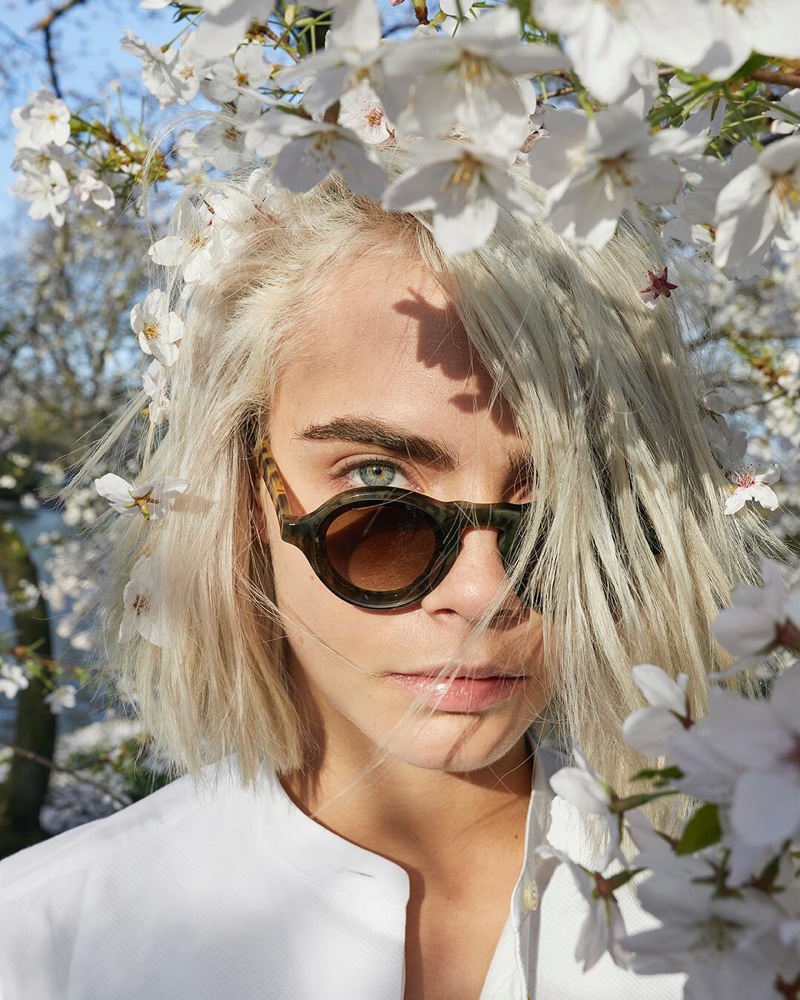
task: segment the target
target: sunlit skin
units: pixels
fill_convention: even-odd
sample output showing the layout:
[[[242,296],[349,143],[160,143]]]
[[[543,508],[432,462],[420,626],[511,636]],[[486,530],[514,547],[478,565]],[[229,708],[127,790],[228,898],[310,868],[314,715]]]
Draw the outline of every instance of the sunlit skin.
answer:
[[[403,865],[411,877],[405,998],[477,998],[508,911],[510,895],[521,865],[532,764],[524,732],[547,704],[540,617],[507,595],[482,634],[471,640],[476,625],[494,605],[506,582],[494,529],[469,528],[460,555],[446,578],[418,603],[391,612],[366,610],[346,604],[321,583],[298,548],[281,541],[274,508],[264,490],[260,501],[274,570],[277,603],[288,619],[289,671],[319,750],[304,771],[284,783],[301,808],[338,833]],[[394,267],[362,260],[331,277],[320,320],[282,375],[271,415],[270,441],[294,514],[308,513],[343,490],[366,484],[400,486],[443,500],[524,502],[529,499],[524,448],[507,408],[491,400],[491,381],[471,357],[466,338],[441,288],[418,264]],[[472,712],[416,705],[414,674],[458,673],[478,668],[505,674],[502,693],[488,706]]]

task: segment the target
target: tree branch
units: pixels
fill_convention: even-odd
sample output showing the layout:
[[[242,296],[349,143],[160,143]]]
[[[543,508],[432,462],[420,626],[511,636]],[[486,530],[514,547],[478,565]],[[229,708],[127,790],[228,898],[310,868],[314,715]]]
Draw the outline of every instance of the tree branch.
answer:
[[[751,75],[751,78],[757,81],[795,88],[800,87],[800,74],[778,71],[774,71],[762,69],[754,71]]]
[[[46,61],[51,84],[53,91],[57,97],[63,100],[63,94],[60,84],[53,40],[53,27],[57,20],[73,8],[86,2],[86,0],[66,0],[60,6],[52,8],[45,16],[30,29],[33,33],[40,30],[43,34]]]
[[[44,31],[51,27],[53,23],[73,8],[86,2],[86,0],[65,0],[60,6],[52,8],[45,16],[30,29],[32,31]]]
[[[10,744],[1,744],[14,753],[49,769],[55,772],[66,774],[77,781],[90,785],[104,794],[121,807],[126,807],[131,803],[117,795],[99,783],[72,770],[56,764],[52,761],[27,749]]]

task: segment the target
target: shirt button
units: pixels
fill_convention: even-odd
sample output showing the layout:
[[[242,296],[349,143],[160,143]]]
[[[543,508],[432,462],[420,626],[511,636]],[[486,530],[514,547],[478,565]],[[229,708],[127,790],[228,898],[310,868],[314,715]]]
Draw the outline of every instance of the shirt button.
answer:
[[[522,902],[523,906],[529,913],[537,910],[539,903],[539,894],[536,882],[531,878],[525,878],[522,884]]]

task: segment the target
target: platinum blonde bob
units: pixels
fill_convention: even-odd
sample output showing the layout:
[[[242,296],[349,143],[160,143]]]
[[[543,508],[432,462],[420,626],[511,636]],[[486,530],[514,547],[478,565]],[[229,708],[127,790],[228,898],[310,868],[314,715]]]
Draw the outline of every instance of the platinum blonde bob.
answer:
[[[621,723],[642,701],[630,673],[634,663],[655,662],[672,675],[689,674],[692,702],[700,707],[707,672],[721,665],[708,625],[736,583],[752,577],[753,554],[768,547],[752,515],[724,517],[727,482],[701,427],[701,392],[686,359],[674,297],[646,310],[637,291],[647,269],[658,265],[657,243],[626,221],[604,251],[577,251],[541,218],[531,226],[504,213],[485,247],[449,259],[439,250],[426,215],[389,213],[333,176],[306,194],[276,189],[263,168],[219,183],[198,196],[226,207],[226,254],[209,282],[191,290],[179,360],[173,369],[169,429],[145,431],[139,481],[174,475],[189,480],[192,488],[169,518],[150,526],[138,518],[109,521],[114,553],[104,585],[107,655],[125,690],[135,692],[146,727],[176,770],[198,773],[203,764],[235,753],[246,781],[265,763],[283,774],[302,769],[315,740],[300,717],[287,673],[284,631],[273,597],[269,552],[259,539],[254,450],[269,428],[270,402],[284,366],[305,349],[303,330],[325,321],[326,288],[351,261],[370,254],[394,268],[420,261],[444,288],[475,352],[513,413],[536,472],[536,500],[526,532],[525,552],[541,547],[529,581],[543,607],[546,668],[556,693],[538,729],[577,744],[611,783],[620,788],[640,763],[622,741]],[[131,642],[118,642],[124,588],[136,559],[148,555],[158,646],[138,634]],[[141,410],[142,396],[122,415],[97,454],[106,455]],[[399,153],[383,153],[386,172],[399,173]],[[542,196],[520,175],[519,181],[539,205]],[[175,302],[183,291],[178,283],[170,291]]]

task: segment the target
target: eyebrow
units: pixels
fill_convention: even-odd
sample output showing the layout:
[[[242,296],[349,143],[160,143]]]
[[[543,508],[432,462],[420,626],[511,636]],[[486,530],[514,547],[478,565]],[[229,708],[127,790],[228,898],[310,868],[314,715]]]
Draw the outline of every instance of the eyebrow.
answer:
[[[376,446],[424,463],[440,467],[445,471],[456,470],[458,463],[445,446],[432,439],[407,433],[401,428],[375,418],[352,416],[342,416],[325,423],[308,425],[298,436],[301,440],[318,441],[343,441]]]
[[[438,467],[446,471],[454,471],[459,465],[452,453],[443,445],[432,439],[407,433],[403,429],[376,418],[353,416],[337,417],[329,422],[309,425],[298,436],[301,440],[316,441],[345,441],[379,447],[421,462]],[[510,456],[509,484],[513,485],[531,475],[531,464],[528,454],[521,451]]]

